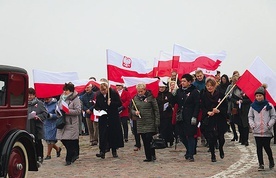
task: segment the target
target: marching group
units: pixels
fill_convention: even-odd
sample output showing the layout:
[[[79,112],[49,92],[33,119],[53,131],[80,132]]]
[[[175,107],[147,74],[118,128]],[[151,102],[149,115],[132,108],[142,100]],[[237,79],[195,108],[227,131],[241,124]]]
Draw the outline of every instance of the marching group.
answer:
[[[154,135],[158,133],[165,141],[168,147],[173,145],[176,141],[181,141],[185,147],[186,151],[184,156],[187,161],[194,162],[198,141],[201,140],[201,144],[209,148],[212,163],[218,161],[214,150],[219,149],[219,156],[222,160],[225,156],[223,147],[225,142],[224,134],[228,131],[233,133],[233,142],[238,141],[244,146],[248,146],[249,133],[252,132],[255,138],[258,161],[259,165],[258,170],[264,170],[263,147],[267,154],[269,162],[270,170],[275,166],[270,145],[271,140],[276,133],[275,128],[276,115],[274,106],[266,100],[266,84],[260,86],[255,92],[255,99],[252,103],[247,95],[235,84],[239,78],[239,73],[235,70],[232,76],[222,75],[218,72],[215,77],[206,77],[200,69],[194,75],[185,74],[179,78],[177,72],[173,71],[170,78],[165,82],[160,79],[158,96],[154,97],[152,92],[147,88],[145,83],[136,84],[137,94],[132,98],[126,88],[120,83],[116,85],[116,89],[110,88],[107,79],[101,79],[99,88],[91,84],[87,85],[83,93],[77,93],[72,83],[65,83],[62,94],[58,98],[50,97],[41,100],[37,98],[34,88],[29,88],[29,100],[27,130],[35,136],[35,141],[37,156],[40,163],[51,158],[51,152],[54,147],[56,151],[56,157],[60,156],[62,149],[55,144],[59,139],[65,147],[66,151],[65,165],[70,165],[78,159],[80,150],[79,143],[79,138],[84,124],[89,136],[90,146],[99,146],[99,153],[95,156],[105,160],[105,154],[111,150],[113,158],[118,157],[117,149],[122,148],[128,140],[128,123],[130,122],[132,132],[135,139],[134,151],[140,150],[143,145],[146,158],[144,162],[156,161],[155,149],[151,146]],[[63,112],[66,123],[62,129],[56,129],[56,121],[61,116],[57,111],[64,101],[68,104],[69,112]],[[47,142],[47,154],[44,158],[42,139]],[[93,115],[93,110],[102,111],[107,113],[100,116]],[[139,141],[141,137],[143,144]],[[274,136],[274,145],[276,141]]]

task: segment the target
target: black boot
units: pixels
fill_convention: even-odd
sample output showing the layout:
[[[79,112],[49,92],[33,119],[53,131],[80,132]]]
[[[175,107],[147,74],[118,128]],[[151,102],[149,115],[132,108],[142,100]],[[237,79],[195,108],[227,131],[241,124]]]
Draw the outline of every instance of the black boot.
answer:
[[[216,162],[217,161],[216,158],[215,154],[212,154],[211,159],[212,162]]]
[[[105,153],[101,152],[95,155],[98,157],[102,157],[100,158],[105,159]]]
[[[271,160],[269,160],[269,167],[270,169],[274,168],[275,164],[273,159]]]
[[[222,147],[220,147],[219,150],[220,154],[220,158],[223,159],[224,157],[224,152]]]
[[[112,150],[112,154],[114,158],[117,158],[118,157],[116,149],[114,150]]]

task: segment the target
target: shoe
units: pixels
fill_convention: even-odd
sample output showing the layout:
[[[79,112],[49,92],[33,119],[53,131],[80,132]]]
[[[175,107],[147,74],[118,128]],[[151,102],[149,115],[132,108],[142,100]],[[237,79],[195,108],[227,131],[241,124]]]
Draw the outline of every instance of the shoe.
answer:
[[[224,151],[220,152],[220,158],[223,159],[224,157],[224,152],[222,152]]]
[[[145,159],[145,160],[142,161],[144,162],[151,162],[153,160],[149,159]]]
[[[42,157],[38,157],[38,159],[37,159],[40,164],[44,163],[43,162],[43,158]]]
[[[219,147],[220,158],[223,159],[224,157],[224,152],[222,146],[220,149]]]
[[[269,161],[269,167],[270,169],[274,168],[275,165],[274,160],[270,160],[272,161]]]
[[[140,149],[140,147],[136,147],[135,146],[134,151],[139,151]]]
[[[189,158],[189,156],[185,154],[184,156],[187,161]]]
[[[65,166],[67,166],[71,165],[71,162],[70,161],[66,161]]]
[[[258,170],[259,171],[264,171],[264,165],[259,165]]]
[[[52,159],[51,158],[51,156],[47,156],[43,159],[46,160]]]
[[[117,158],[118,156],[116,151],[114,151],[112,152],[113,158]]]
[[[249,144],[247,141],[245,142],[244,143],[245,146],[249,146]]]
[[[101,152],[97,154],[96,153],[96,157],[102,157],[100,158],[105,159],[105,153]]]
[[[156,160],[156,156],[154,156],[156,155],[152,156],[152,160],[155,161]]]
[[[190,157],[188,159],[189,162],[194,162],[194,158]]]
[[[79,155],[77,155],[72,158],[72,163],[74,163],[78,158],[79,160]]]
[[[212,155],[211,160],[213,162],[217,162],[216,157],[215,155]]]
[[[58,156],[59,158],[61,154],[61,150],[62,150],[59,146],[59,151],[56,151],[57,158]]]
[[[237,136],[234,136],[232,140],[231,138],[231,141],[238,141],[238,140]]]
[[[123,140],[126,142],[128,142],[128,139]]]

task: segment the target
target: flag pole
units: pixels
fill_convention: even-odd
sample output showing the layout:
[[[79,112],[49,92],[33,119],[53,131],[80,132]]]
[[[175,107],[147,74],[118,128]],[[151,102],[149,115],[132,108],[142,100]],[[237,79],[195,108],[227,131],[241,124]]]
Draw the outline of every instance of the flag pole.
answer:
[[[231,91],[232,93],[232,91],[236,85],[237,84],[234,84],[224,97],[219,103],[216,107],[215,109],[217,109],[222,103],[230,93]]]
[[[138,111],[138,109],[133,99],[132,98],[132,102],[134,106],[136,111]],[[141,118],[141,115],[139,113],[138,117]]]

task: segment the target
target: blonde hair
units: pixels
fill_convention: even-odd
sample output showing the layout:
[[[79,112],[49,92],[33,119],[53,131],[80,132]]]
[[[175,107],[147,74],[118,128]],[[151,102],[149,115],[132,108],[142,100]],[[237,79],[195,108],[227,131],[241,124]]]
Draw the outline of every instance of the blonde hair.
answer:
[[[195,75],[198,74],[202,73],[203,75],[203,71],[201,70],[196,70],[195,73]]]
[[[144,83],[139,83],[136,85],[136,89],[146,89],[146,84]]]
[[[206,80],[205,84],[209,83],[212,85],[210,86],[215,86],[216,87],[217,86],[217,82],[216,82],[215,78],[211,77],[207,77]]]

